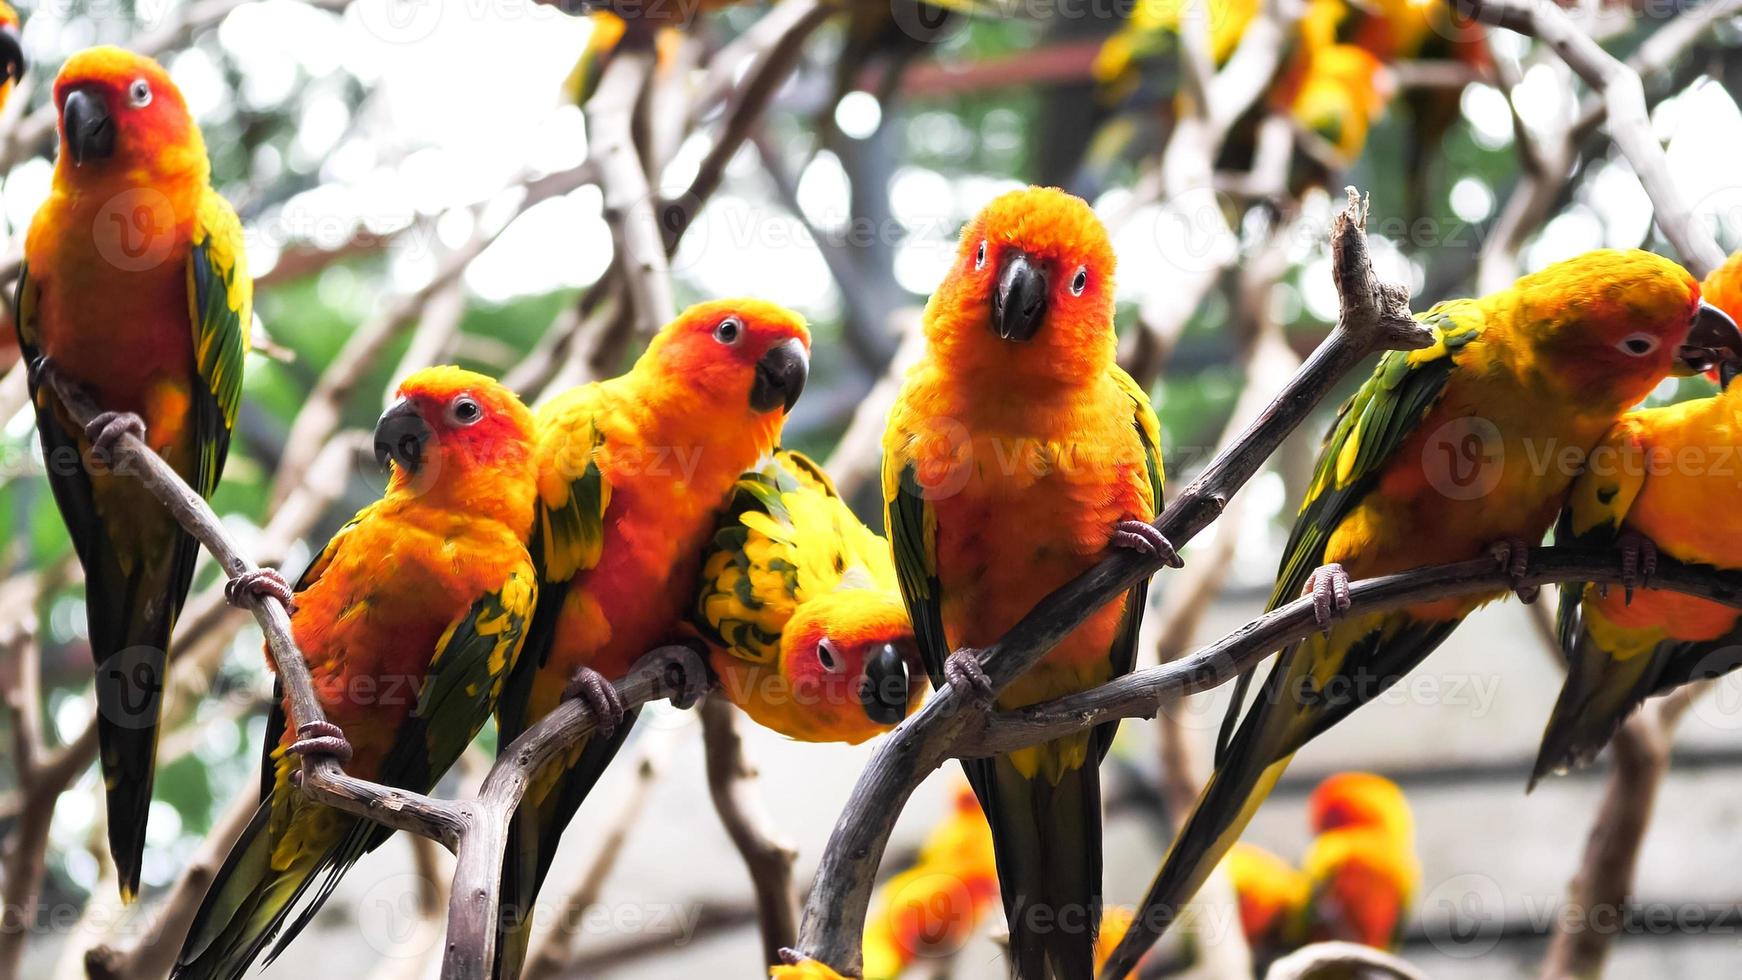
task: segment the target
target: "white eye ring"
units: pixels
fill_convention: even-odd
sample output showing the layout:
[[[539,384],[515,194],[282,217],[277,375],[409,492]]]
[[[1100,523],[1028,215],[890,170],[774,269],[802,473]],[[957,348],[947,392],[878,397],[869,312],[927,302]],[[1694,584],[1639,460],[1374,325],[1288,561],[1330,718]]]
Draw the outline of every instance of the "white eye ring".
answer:
[[[1088,277],[1086,267],[1079,267],[1072,279],[1069,287],[1073,296],[1081,296],[1086,288]]]
[[[985,240],[981,240],[978,247],[975,260],[975,270],[983,268],[987,257],[987,244]]]
[[[1643,332],[1636,332],[1626,336],[1615,345],[1618,350],[1630,356],[1637,357],[1647,356],[1656,351],[1660,345],[1660,339],[1655,335]]]
[[[825,637],[818,641],[816,651],[817,659],[824,670],[830,673],[840,673],[844,668],[844,658],[829,638]]]
[[[724,345],[731,346],[737,344],[743,335],[743,323],[737,316],[728,316],[720,321],[714,329],[713,336],[716,341]]]
[[[453,399],[449,405],[446,413],[449,421],[454,425],[463,426],[472,426],[483,419],[484,412],[480,404],[471,396],[467,394],[461,394]]]
[[[134,80],[128,87],[128,102],[134,108],[142,108],[147,106],[152,102],[153,94],[149,82],[142,78]]]

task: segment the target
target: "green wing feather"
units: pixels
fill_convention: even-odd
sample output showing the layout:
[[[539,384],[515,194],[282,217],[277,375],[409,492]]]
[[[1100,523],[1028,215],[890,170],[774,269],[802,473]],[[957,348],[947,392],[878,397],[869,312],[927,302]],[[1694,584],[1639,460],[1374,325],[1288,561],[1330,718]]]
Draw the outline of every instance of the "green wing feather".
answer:
[[[943,664],[950,652],[941,617],[941,596],[934,551],[936,517],[918,480],[914,464],[886,454],[884,485],[886,529],[893,553],[899,588],[913,624],[918,649],[935,689],[944,686]]]

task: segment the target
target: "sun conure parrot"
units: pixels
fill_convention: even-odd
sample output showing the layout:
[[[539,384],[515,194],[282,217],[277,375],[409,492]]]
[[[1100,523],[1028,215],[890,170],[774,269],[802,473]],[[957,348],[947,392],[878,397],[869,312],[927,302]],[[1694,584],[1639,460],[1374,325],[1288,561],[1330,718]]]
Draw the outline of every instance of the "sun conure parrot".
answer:
[[[1640,585],[1649,580],[1660,552],[1685,562],[1725,569],[1742,568],[1742,508],[1737,508],[1737,457],[1742,454],[1742,386],[1732,382],[1720,395],[1629,413],[1604,437],[1576,482],[1556,530],[1557,542],[1619,548],[1640,574]],[[1742,610],[1670,591],[1605,588],[1570,582],[1561,589],[1558,630],[1569,673],[1550,716],[1530,784],[1547,774],[1585,764],[1595,757],[1629,715],[1648,698],[1694,680],[1719,676],[1742,664]]]
[[[94,662],[101,764],[107,793],[109,839],[124,900],[137,894],[152,784],[161,692],[172,629],[189,587],[199,545],[137,479],[100,464],[121,433],[139,435],[201,495],[209,497],[220,479],[239,403],[253,310],[241,227],[232,208],[210,186],[206,148],[180,92],[156,61],[117,48],[97,47],[72,56],[53,86],[61,144],[49,195],[30,224],[17,294],[19,343],[27,364],[50,484],[84,569],[90,643]],[[73,424],[42,375],[45,370],[85,388],[103,412],[88,428]]]
[[[798,452],[780,450],[769,462],[742,475],[704,555],[693,623],[706,640],[721,693],[763,726],[802,741],[859,743],[894,726],[923,700],[923,685],[909,683],[909,668],[921,669],[887,541],[861,524],[818,465]]]
[[[1413,815],[1401,790],[1387,778],[1364,772],[1342,772],[1329,777],[1316,787],[1309,801],[1309,817],[1315,836],[1303,861],[1303,870],[1310,885],[1303,942],[1350,941],[1385,950],[1395,950],[1400,945],[1408,911],[1418,888],[1421,872],[1415,850]]]
[[[1527,553],[1553,522],[1575,473],[1555,461],[1590,450],[1617,419],[1673,372],[1703,371],[1742,352],[1742,336],[1728,317],[1701,300],[1698,282],[1677,264],[1647,252],[1599,250],[1546,267],[1489,296],[1443,302],[1419,317],[1436,333],[1432,347],[1383,355],[1371,378],[1343,405],[1318,457],[1315,473],[1291,532],[1268,608],[1274,609],[1310,590],[1325,632],[1283,650],[1250,710],[1241,718],[1250,671],[1238,683],[1211,778],[1169,852],[1116,963],[1130,963],[1162,931],[1236,839],[1300,747],[1388,688],[1435,649],[1468,613],[1499,595],[1485,594],[1424,603],[1391,612],[1340,617],[1348,602],[1348,581],[1493,554],[1515,577],[1527,571]]]
[[[1241,928],[1251,952],[1256,974],[1261,975],[1271,962],[1300,945],[1302,927],[1311,889],[1308,879],[1302,872],[1276,854],[1254,845],[1239,841],[1230,850],[1222,862],[1236,899]]]
[[[564,766],[534,779],[511,828],[504,868],[497,976],[517,976],[530,928],[530,910],[565,827],[634,724],[607,679],[621,679],[646,652],[673,638],[696,600],[702,554],[741,474],[774,450],[785,418],[801,393],[808,372],[809,332],[801,316],[763,300],[729,299],[694,305],[665,326],[626,375],[564,391],[536,412],[539,496],[530,549],[544,590],[524,656],[501,701],[497,718],[504,746],[570,696],[585,697],[603,723],[564,760]]]
[[[952,956],[971,938],[998,895],[991,831],[971,789],[964,784],[956,794],[949,814],[927,835],[915,864],[885,881],[868,913],[863,942],[863,980],[895,980],[921,960]]]
[[[564,83],[564,94],[568,103],[584,107],[594,94],[613,55],[628,34],[628,21],[608,10],[597,10],[588,15],[591,26],[583,52]],[[654,30],[653,39],[657,69],[661,71],[669,70],[683,39],[682,32],[674,26],[660,26]]]
[[[288,699],[276,700],[267,726],[260,806],[213,881],[178,957],[175,980],[239,979],[277,936],[276,956],[313,917],[352,864],[392,835],[386,827],[310,800],[293,781],[305,753],[336,755],[351,775],[422,793],[430,792],[484,724],[522,645],[533,611],[538,582],[524,544],[533,520],[535,465],[531,414],[513,394],[482,374],[440,366],[411,374],[374,430],[377,457],[393,463],[386,493],[339,530],[296,584],[291,624],[328,721],[294,731],[287,723]]]
[[[1105,557],[1110,548],[1134,548],[1178,562],[1169,543],[1147,522],[1160,511],[1163,485],[1159,425],[1147,394],[1115,364],[1113,253],[1106,231],[1087,204],[1057,189],[1029,188],[1003,194],[985,207],[962,233],[957,257],[923,313],[926,352],[909,374],[891,413],[884,439],[883,483],[887,523],[902,591],[931,680],[985,702],[990,685],[973,656],[950,651],[985,646],[1002,636],[1041,598]],[[964,760],[964,769],[991,823],[1015,969],[1026,980],[1089,977],[1101,896],[1099,765],[1116,727],[1109,725],[992,759]],[[1016,708],[1093,687],[1132,669],[1146,582],[1098,610],[997,698],[998,707]]]

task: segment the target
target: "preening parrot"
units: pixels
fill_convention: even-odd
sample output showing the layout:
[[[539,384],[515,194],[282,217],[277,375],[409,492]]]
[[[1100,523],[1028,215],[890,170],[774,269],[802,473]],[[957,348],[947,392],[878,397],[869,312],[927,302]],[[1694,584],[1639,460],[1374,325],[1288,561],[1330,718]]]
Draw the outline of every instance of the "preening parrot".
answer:
[[[1211,779],[1170,850],[1114,963],[1128,968],[1192,896],[1239,835],[1298,749],[1386,689],[1431,653],[1470,611],[1499,596],[1491,594],[1429,602],[1387,613],[1340,616],[1348,601],[1347,581],[1494,554],[1517,576],[1559,510],[1577,469],[1559,461],[1588,452],[1616,420],[1673,372],[1703,371],[1742,352],[1742,335],[1727,316],[1701,300],[1698,282],[1677,264],[1647,252],[1600,250],[1549,266],[1490,296],[1441,303],[1420,317],[1438,338],[1428,349],[1385,354],[1369,380],[1342,408],[1320,452],[1312,483],[1291,532],[1269,609],[1311,591],[1327,631],[1283,650],[1249,711],[1243,703],[1250,672],[1238,684]]]
[[[1359,943],[1383,950],[1397,950],[1421,876],[1414,840],[1414,819],[1406,799],[1395,783],[1373,773],[1342,772],[1329,777],[1316,787],[1309,801],[1309,816],[1315,836],[1302,865],[1311,889],[1304,926],[1303,943],[1337,940]]]
[[[800,395],[808,372],[809,332],[801,317],[772,303],[731,298],[692,306],[661,330],[627,374],[562,392],[537,412],[538,500],[530,551],[540,574],[542,595],[525,652],[497,710],[501,741],[505,746],[568,696],[583,696],[607,721],[557,769],[535,778],[511,828],[504,870],[497,977],[517,977],[531,925],[530,910],[565,827],[622,743],[634,722],[607,681],[622,678],[643,654],[674,637],[695,602],[703,552],[741,474],[775,449],[785,417]]]
[[[987,822],[970,787],[962,786],[948,815],[927,835],[916,863],[886,880],[868,913],[863,944],[863,980],[896,980],[913,965],[925,959],[949,957],[959,951],[971,937],[998,895],[993,843]]]
[[[924,312],[926,352],[908,376],[891,414],[884,438],[883,482],[887,523],[902,592],[934,687],[946,683],[981,701],[989,687],[973,656],[950,651],[987,646],[1007,632],[1038,600],[1121,546],[1176,559],[1169,543],[1148,523],[1161,508],[1163,479],[1158,422],[1146,393],[1115,364],[1113,253],[1106,231],[1087,204],[1057,189],[1027,188],[996,197],[966,226],[952,266]],[[1109,726],[963,766],[991,824],[1015,970],[1027,980],[1089,977],[1101,899],[1099,765],[1116,727]],[[1092,687],[1132,669],[1147,583],[1098,610],[996,699],[1001,708],[1020,707]]]
[[[761,725],[801,741],[858,743],[893,727],[922,702],[924,685],[910,683],[910,672],[922,669],[887,541],[860,523],[818,465],[798,452],[780,450],[771,461],[741,477],[705,555],[693,620],[708,645],[721,693]]]
[[[276,937],[270,956],[277,956],[315,914],[352,864],[392,835],[385,827],[311,800],[292,782],[306,752],[335,755],[352,775],[423,793],[430,792],[483,726],[518,654],[533,613],[537,582],[525,545],[533,520],[535,465],[531,414],[514,395],[484,376],[444,366],[408,376],[374,432],[377,456],[393,464],[386,494],[338,531],[297,583],[291,628],[308,664],[328,724],[318,728],[290,729],[282,683],[267,727],[260,806],[209,888],[171,975],[177,980],[231,980],[241,977]]]
[[[1620,548],[1645,583],[1660,551],[1684,562],[1728,569],[1742,568],[1742,514],[1735,505],[1742,444],[1742,392],[1724,370],[1725,390],[1714,396],[1628,414],[1603,438],[1575,483],[1556,529],[1557,542]],[[1570,668],[1546,729],[1530,785],[1546,774],[1589,763],[1643,700],[1694,680],[1719,676],[1742,664],[1742,616],[1735,608],[1668,591],[1602,588],[1570,582],[1561,588],[1557,630]],[[1733,317],[1742,313],[1742,252],[1738,252],[1702,282],[1703,296]]]
[[[139,435],[202,496],[211,496],[223,468],[238,408],[252,316],[252,281],[247,272],[241,227],[231,206],[210,187],[206,147],[178,89],[156,61],[117,48],[97,47],[72,56],[53,86],[61,146],[49,195],[30,224],[17,294],[19,343],[27,364],[50,485],[84,569],[110,845],[125,901],[137,894],[152,785],[160,702],[172,629],[189,587],[199,546],[136,478],[107,469],[107,447],[125,431]],[[42,375],[45,370],[85,388],[103,412],[89,429],[73,424]]]

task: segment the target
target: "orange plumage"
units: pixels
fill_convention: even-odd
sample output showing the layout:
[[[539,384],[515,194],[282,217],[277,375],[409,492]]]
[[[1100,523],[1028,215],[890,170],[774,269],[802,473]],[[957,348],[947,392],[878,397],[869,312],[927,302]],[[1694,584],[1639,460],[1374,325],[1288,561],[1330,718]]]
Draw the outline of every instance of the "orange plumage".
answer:
[[[1415,854],[1413,817],[1402,791],[1386,778],[1366,772],[1344,772],[1329,777],[1316,788],[1308,807],[1316,836],[1302,865],[1312,889],[1306,941],[1346,940],[1388,950],[1396,948],[1421,875]]]
[[[998,891],[991,832],[972,790],[964,785],[957,791],[951,812],[929,834],[914,865],[885,882],[868,915],[864,941],[864,980],[894,980],[917,961],[953,955],[966,944],[997,897]]]

